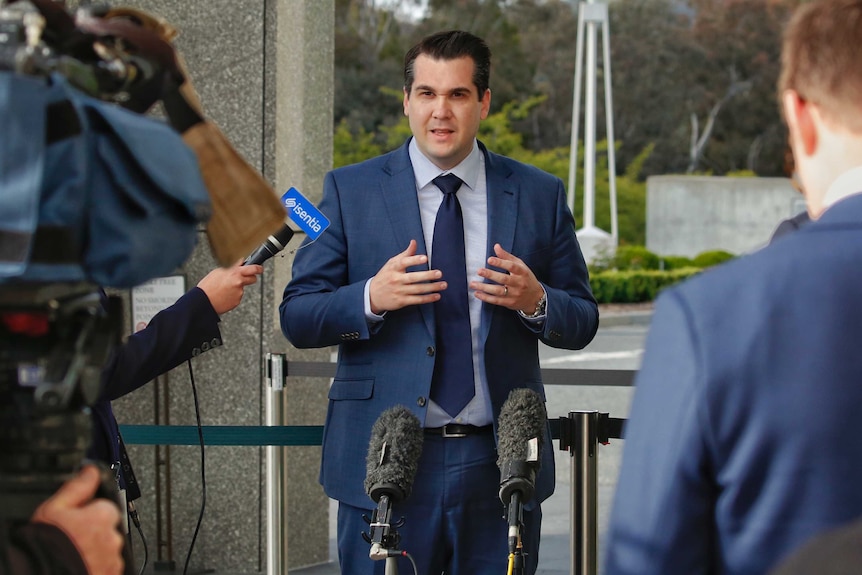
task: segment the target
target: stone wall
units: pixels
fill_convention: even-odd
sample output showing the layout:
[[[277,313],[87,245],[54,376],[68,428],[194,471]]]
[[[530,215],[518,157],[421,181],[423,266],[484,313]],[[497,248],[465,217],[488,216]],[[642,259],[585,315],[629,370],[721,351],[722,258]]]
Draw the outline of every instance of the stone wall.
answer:
[[[686,176],[653,176],[647,180],[646,247],[659,255],[672,255],[692,257],[706,250],[724,250],[738,255],[755,250],[765,245],[779,222],[803,210],[805,203],[786,178],[738,178]]]

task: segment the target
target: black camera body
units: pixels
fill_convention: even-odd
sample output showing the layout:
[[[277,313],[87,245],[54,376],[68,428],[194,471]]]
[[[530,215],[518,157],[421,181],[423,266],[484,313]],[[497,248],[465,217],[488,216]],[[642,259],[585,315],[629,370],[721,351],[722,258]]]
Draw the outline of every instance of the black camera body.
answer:
[[[97,400],[100,389],[100,370],[112,348],[118,343],[122,320],[119,298],[106,298],[97,287],[85,284],[31,284],[16,286],[0,286],[0,518],[8,525],[26,521],[37,507],[64,482],[72,477],[84,460],[92,437],[92,425],[88,407]],[[110,472],[105,468],[106,480],[111,480]]]
[[[90,408],[100,397],[101,371],[113,347],[119,343],[123,317],[121,299],[107,296],[102,287],[128,288],[173,271],[189,257],[198,239],[198,226],[209,219],[211,203],[196,157],[177,131],[166,123],[118,104],[129,103],[134,81],[158,80],[160,67],[139,54],[129,54],[125,40],[109,32],[97,33],[77,28],[84,19],[98,29],[98,15],[84,7],[73,17],[55,0],[0,0],[0,123],[4,132],[0,145],[0,244],[0,530],[30,518],[34,510],[81,467],[93,437]],[[106,492],[117,492],[115,476],[105,468]],[[129,29],[122,22],[113,24],[117,30]]]

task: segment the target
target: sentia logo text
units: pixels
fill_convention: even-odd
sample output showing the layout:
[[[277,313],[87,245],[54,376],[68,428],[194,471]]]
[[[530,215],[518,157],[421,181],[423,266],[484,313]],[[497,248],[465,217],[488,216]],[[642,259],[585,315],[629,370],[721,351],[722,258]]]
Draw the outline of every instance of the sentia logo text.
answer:
[[[282,197],[282,202],[291,220],[307,233],[310,238],[315,239],[329,226],[330,222],[316,207],[295,188],[290,188]]]

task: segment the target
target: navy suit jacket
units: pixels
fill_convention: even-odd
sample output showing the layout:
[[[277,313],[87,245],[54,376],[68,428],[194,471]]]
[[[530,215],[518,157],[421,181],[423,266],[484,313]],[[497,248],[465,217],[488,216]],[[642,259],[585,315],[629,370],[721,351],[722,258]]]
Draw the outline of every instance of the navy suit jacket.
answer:
[[[315,241],[297,250],[291,281],[285,289],[280,311],[282,328],[289,341],[299,348],[339,345],[338,370],[329,391],[329,406],[324,433],[321,482],[330,497],[357,507],[369,507],[371,503],[363,488],[371,426],[383,410],[397,404],[407,406],[424,422],[434,365],[435,335],[433,305],[412,306],[387,313],[384,321],[370,328],[364,312],[364,284],[393,256],[406,249],[411,239],[418,241],[418,253],[426,253],[414,175],[407,151],[408,143],[390,153],[356,165],[334,170],[326,176],[320,210],[330,218],[332,226]],[[544,396],[538,358],[538,340],[559,348],[580,349],[590,342],[598,327],[598,314],[561,180],[544,172],[490,152],[480,145],[485,156],[488,202],[487,255],[492,255],[495,242],[525,261],[547,291],[547,319],[537,333],[513,310],[486,304],[482,309],[480,335],[485,341],[484,367],[494,421],[512,388],[527,387]],[[537,502],[552,494],[554,481],[553,450],[547,431],[541,469],[536,486]]]
[[[118,462],[120,456],[118,443],[119,433],[110,402],[136,390],[160,375],[176,367],[188,359],[222,344],[218,324],[220,320],[206,295],[200,288],[194,287],[172,305],[156,314],[144,329],[130,336],[126,342],[113,350],[101,373],[101,394],[99,400],[92,406],[93,436],[89,457],[110,464]],[[121,477],[121,487],[125,488],[125,478]]]
[[[638,374],[608,537],[605,570],[606,575],[761,574],[812,535],[862,515],[862,357],[862,194],[838,201],[818,219],[756,253],[741,257],[666,292],[658,300],[642,366]]]

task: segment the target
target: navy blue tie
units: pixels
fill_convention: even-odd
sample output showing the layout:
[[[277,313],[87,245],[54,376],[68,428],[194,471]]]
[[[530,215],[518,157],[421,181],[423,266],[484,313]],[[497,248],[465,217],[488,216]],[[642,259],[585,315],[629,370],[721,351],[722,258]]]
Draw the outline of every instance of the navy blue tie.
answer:
[[[435,303],[436,347],[436,359],[431,388],[430,398],[454,418],[474,396],[474,385],[471,335],[468,300],[463,215],[456,193],[463,182],[453,173],[434,178],[433,183],[445,194],[437,214],[433,238],[431,268],[442,271],[442,278],[448,285],[446,290],[441,293],[441,299]]]

